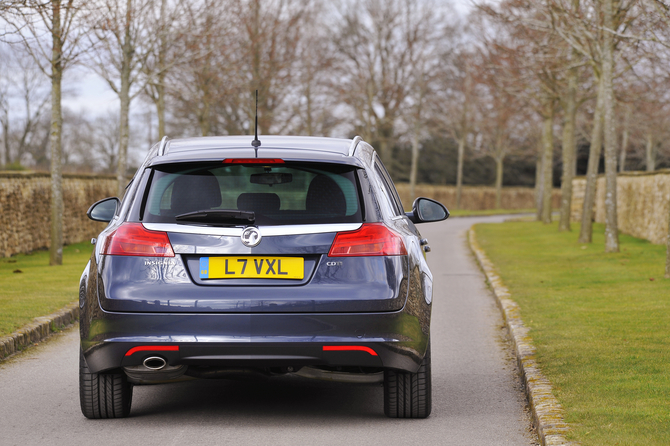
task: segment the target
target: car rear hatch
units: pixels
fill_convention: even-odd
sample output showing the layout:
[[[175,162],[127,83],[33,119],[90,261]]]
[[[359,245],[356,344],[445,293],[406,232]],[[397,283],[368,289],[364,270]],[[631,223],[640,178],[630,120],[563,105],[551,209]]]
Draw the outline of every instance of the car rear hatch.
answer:
[[[360,185],[365,181],[364,171],[356,167],[342,164],[292,162],[274,159],[260,163],[241,160],[156,166],[148,175],[137,221],[125,223],[103,240],[99,295],[103,308],[109,311],[234,313],[325,312],[373,312],[396,311],[404,306],[408,290],[408,261],[403,238],[381,223],[373,221],[364,207],[372,191]]]

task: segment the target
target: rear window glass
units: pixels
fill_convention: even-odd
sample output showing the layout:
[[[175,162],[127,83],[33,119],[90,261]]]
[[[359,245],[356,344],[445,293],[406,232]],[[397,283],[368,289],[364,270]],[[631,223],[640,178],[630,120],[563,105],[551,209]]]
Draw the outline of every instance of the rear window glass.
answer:
[[[362,215],[359,198],[359,189],[354,167],[344,165],[316,163],[295,163],[260,165],[216,164],[194,164],[162,165],[154,168],[142,212],[142,222],[177,222],[176,217],[190,212],[212,210],[238,210],[255,212],[256,225],[275,225],[362,222]]]

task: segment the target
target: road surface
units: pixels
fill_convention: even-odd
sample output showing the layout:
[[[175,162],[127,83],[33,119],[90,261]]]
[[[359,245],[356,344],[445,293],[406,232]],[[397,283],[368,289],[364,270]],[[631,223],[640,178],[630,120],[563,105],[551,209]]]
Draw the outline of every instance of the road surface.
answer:
[[[162,445],[214,444],[219,445],[424,445],[535,445],[538,441],[531,431],[525,400],[510,349],[506,344],[500,315],[492,295],[467,246],[465,233],[474,222],[502,221],[504,217],[452,218],[445,222],[420,225],[421,235],[428,238],[432,251],[427,258],[435,277],[432,318],[433,414],[426,420],[399,420],[386,418],[383,413],[383,390],[381,385],[356,385],[316,381],[294,377],[279,378],[263,381],[196,380],[177,384],[135,387],[131,415],[128,419],[108,420],[87,420],[80,414],[78,390],[78,329],[72,328],[0,365],[0,445],[118,445],[125,444]]]

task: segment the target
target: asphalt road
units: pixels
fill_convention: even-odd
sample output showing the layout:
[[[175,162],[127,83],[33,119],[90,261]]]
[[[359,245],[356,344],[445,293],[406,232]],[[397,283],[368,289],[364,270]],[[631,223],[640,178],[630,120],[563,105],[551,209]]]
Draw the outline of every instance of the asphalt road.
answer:
[[[291,377],[251,382],[216,380],[199,380],[176,384],[135,387],[132,412],[130,418],[115,420],[87,420],[80,414],[78,391],[78,329],[71,329],[5,362],[0,364],[0,445],[110,445],[133,444],[150,445],[223,444],[240,445],[408,445],[534,445],[537,441],[530,431],[530,423],[515,366],[506,345],[499,312],[466,243],[465,232],[473,223],[481,221],[502,221],[501,217],[455,219],[419,227],[433,249],[428,258],[435,277],[432,323],[433,373],[433,412],[427,420],[407,420],[387,419],[383,413],[383,390],[381,385],[356,385],[324,382]]]

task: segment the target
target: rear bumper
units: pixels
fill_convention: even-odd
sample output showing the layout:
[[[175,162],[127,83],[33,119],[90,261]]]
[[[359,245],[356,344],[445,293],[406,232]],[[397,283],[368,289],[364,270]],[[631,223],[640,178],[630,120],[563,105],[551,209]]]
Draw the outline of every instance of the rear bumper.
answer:
[[[81,319],[82,348],[89,368],[95,373],[124,366],[140,365],[147,356],[162,356],[171,365],[191,365],[221,367],[297,367],[313,365],[379,367],[416,372],[424,356],[428,340],[428,322],[402,311],[392,313],[338,314],[171,314],[96,312],[95,317]],[[127,354],[132,348],[142,346],[173,346],[172,350],[164,351],[140,350]],[[332,350],[333,345],[346,347]],[[368,347],[360,349],[351,349],[347,347]]]

